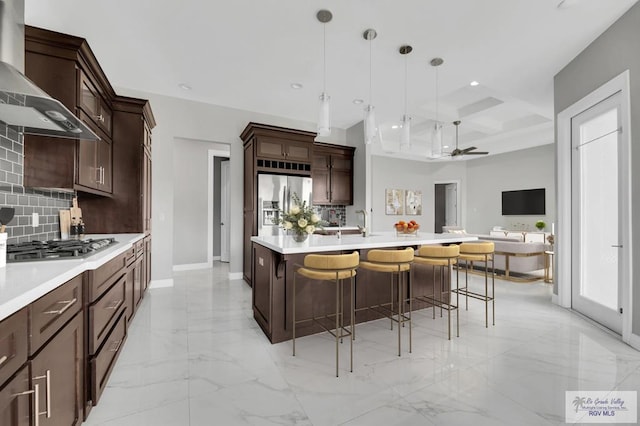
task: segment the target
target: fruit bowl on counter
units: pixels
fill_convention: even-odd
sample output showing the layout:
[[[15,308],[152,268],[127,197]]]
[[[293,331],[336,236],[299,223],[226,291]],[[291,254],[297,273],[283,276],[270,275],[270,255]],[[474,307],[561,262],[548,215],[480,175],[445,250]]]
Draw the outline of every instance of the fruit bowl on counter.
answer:
[[[393,225],[398,236],[414,236],[418,234],[418,230],[420,226],[415,220],[411,220],[407,222],[401,220]]]

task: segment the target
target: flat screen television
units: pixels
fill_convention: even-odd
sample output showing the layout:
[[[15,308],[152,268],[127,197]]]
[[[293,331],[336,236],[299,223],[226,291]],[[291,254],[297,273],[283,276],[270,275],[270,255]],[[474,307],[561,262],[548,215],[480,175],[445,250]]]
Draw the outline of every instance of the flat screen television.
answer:
[[[543,187],[538,189],[534,189],[510,191],[502,191],[502,216],[523,215],[545,215],[545,190]]]

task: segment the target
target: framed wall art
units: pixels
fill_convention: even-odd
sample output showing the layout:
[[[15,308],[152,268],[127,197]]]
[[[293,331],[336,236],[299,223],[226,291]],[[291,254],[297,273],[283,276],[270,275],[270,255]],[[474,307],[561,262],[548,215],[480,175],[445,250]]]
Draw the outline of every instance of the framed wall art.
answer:
[[[385,213],[388,215],[404,215],[404,191],[401,189],[385,189]]]
[[[407,215],[422,215],[422,194],[421,190],[405,190],[405,209]]]

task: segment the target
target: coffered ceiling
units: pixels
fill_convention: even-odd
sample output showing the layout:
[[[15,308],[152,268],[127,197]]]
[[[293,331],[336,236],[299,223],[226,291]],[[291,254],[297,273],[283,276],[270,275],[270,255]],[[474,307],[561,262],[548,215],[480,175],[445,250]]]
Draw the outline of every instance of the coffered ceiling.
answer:
[[[153,0],[26,0],[26,23],[87,38],[113,85],[311,122],[318,118],[317,100],[322,88],[322,25],[314,17],[319,9],[330,9],[334,19],[326,25],[327,91],[330,95],[333,127],[347,128],[363,120],[363,105],[354,104],[354,99],[372,100],[383,135],[382,152],[399,152],[399,131],[395,129],[404,111],[404,58],[397,50],[403,43],[413,45],[413,51],[407,58],[408,113],[413,117],[412,152],[397,155],[427,154],[429,131],[436,116],[436,73],[429,60],[441,56],[445,63],[438,68],[438,119],[447,123],[443,133],[446,145],[455,146],[453,120],[462,119],[459,138],[460,149],[472,145],[495,154],[553,142],[553,76],[637,1],[633,0],[439,0],[254,0],[212,1],[190,0],[175,1]],[[379,35],[372,43],[362,38],[362,32],[373,27]],[[372,52],[372,95],[369,91],[369,47]],[[293,90],[292,83],[300,83],[304,87]],[[469,83],[475,80],[481,83],[473,88]]]

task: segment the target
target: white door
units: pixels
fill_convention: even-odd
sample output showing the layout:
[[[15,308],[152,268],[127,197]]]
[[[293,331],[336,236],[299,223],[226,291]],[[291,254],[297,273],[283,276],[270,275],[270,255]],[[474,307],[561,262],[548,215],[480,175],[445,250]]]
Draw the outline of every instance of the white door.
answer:
[[[229,171],[229,161],[222,161],[221,163],[221,217],[220,229],[221,241],[221,253],[220,260],[223,262],[229,262],[230,256],[230,228],[229,220],[230,216],[229,201],[230,192]]]
[[[626,220],[622,214],[624,203],[625,173],[621,173],[621,165],[627,154],[621,135],[621,94],[619,92],[572,118],[571,123],[572,179],[572,227],[571,231],[572,255],[571,305],[573,309],[618,333],[622,333],[622,292],[624,277],[622,235],[628,231]]]

